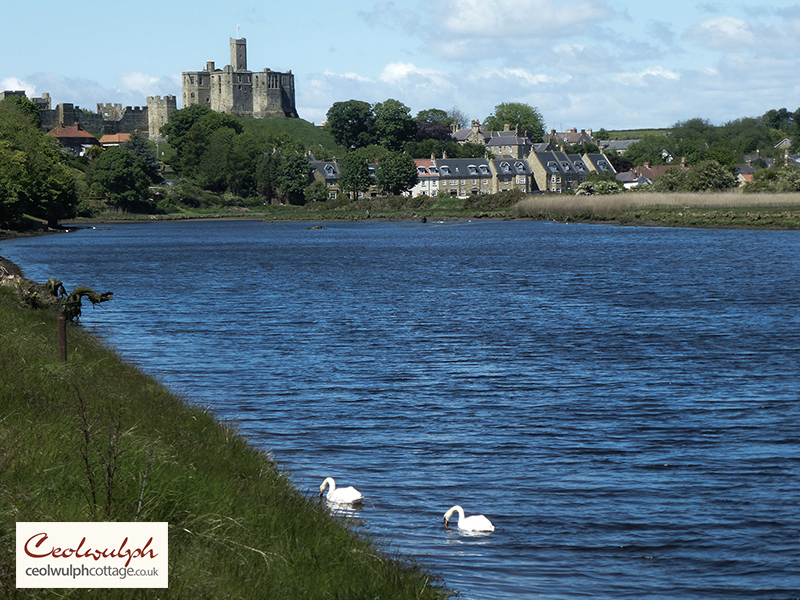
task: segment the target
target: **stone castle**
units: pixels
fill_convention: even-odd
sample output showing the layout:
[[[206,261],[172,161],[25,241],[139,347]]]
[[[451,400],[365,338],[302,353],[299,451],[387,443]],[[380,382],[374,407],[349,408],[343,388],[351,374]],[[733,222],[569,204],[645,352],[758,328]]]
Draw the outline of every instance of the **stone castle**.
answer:
[[[147,135],[151,139],[161,139],[159,131],[162,125],[167,123],[171,114],[176,108],[176,97],[171,95],[146,97],[146,107],[130,106],[124,107],[120,104],[98,103],[96,112],[92,113],[70,103],[58,104],[54,110],[51,106],[51,97],[47,92],[40,97],[30,99],[40,110],[42,130],[46,132],[60,125],[80,125],[82,129],[98,136],[139,132]],[[0,91],[0,100],[11,95],[25,96],[25,91]]]
[[[246,38],[230,39],[230,50],[231,64],[217,70],[213,61],[208,61],[204,71],[189,71],[183,73],[183,106],[187,107],[193,104],[202,104],[217,112],[227,113],[242,117],[262,118],[281,117],[297,117],[295,94],[294,76],[291,71],[284,73],[265,69],[260,72],[253,72],[247,69]]]

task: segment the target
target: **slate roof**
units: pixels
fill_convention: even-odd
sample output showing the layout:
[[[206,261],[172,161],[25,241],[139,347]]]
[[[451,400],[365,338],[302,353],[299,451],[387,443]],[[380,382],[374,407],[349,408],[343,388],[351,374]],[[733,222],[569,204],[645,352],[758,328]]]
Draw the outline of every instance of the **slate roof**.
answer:
[[[484,158],[470,158],[466,159],[437,159],[436,163],[442,178],[473,178],[483,176],[491,176],[491,172],[488,160]]]
[[[499,158],[492,161],[496,171],[500,175],[530,175],[532,172],[526,160],[510,158]]]

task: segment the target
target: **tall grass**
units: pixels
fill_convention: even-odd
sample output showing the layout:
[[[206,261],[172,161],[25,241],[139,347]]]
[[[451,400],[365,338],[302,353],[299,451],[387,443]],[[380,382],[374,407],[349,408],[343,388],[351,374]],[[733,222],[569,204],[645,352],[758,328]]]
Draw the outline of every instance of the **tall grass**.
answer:
[[[169,589],[158,591],[159,598],[445,598],[449,593],[424,570],[367,540],[355,520],[345,521],[332,515],[316,498],[302,495],[268,457],[248,444],[235,430],[215,420],[208,412],[189,405],[74,325],[69,327],[69,361],[63,364],[58,358],[55,318],[52,313],[19,307],[9,288],[0,288],[0,597],[40,598],[48,591],[14,589],[15,521],[169,521]],[[78,590],[59,590],[59,596],[74,598],[121,598],[148,597],[146,590]]]
[[[566,195],[544,195],[528,197],[517,204],[514,211],[515,217],[562,221],[612,221],[635,224],[655,224],[683,226],[767,227],[792,229],[800,228],[800,193],[770,194],[743,194],[735,191],[715,193],[640,193],[630,192],[621,194],[588,196]]]

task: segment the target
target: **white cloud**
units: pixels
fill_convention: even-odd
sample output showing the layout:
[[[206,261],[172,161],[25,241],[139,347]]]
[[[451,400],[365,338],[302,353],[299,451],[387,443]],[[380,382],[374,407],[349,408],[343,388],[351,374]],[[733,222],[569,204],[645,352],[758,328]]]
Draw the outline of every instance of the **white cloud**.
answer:
[[[121,91],[126,92],[138,92],[144,95],[152,95],[159,87],[161,82],[160,78],[137,72],[130,72],[122,75],[120,79],[121,83]]]
[[[648,84],[648,79],[653,78],[657,79],[677,81],[681,78],[679,73],[666,69],[661,66],[647,68],[638,72],[625,72],[617,74],[614,78],[615,81],[624,85],[635,86],[644,86]]]
[[[588,24],[596,28],[599,23],[613,17],[615,13],[607,3],[597,0],[584,0],[577,2],[570,2],[568,7],[556,0],[447,0],[437,13],[445,16],[442,22],[446,31],[458,35],[468,35],[477,37],[504,38],[523,36],[533,38],[547,36],[554,32],[562,35],[570,29]]]
[[[394,62],[386,65],[378,78],[383,82],[395,84],[406,83],[413,78],[420,78],[431,79],[446,78],[446,74],[442,71],[431,69],[418,67],[412,63],[408,62]]]
[[[16,77],[9,77],[4,79],[0,80],[0,91],[25,91],[27,98],[36,97],[36,86],[32,84],[23,81]]]
[[[728,16],[720,16],[707,19],[698,24],[690,33],[691,37],[699,44],[716,49],[749,47],[758,44],[757,38],[751,30],[749,24],[743,20]]]
[[[529,86],[544,84],[565,83],[571,79],[571,76],[567,74],[557,78],[543,73],[532,73],[520,68],[492,68],[479,71],[470,77],[473,81],[480,80],[501,79],[519,83]]]

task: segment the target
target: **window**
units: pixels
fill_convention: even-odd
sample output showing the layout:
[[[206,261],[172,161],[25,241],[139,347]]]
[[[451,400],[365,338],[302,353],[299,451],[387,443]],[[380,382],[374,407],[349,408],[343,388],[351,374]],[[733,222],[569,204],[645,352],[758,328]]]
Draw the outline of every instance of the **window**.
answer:
[[[469,165],[468,168],[469,174],[474,175],[476,175],[478,171],[476,166],[474,165]]]
[[[429,172],[432,174],[438,174],[438,171],[437,167],[434,166],[430,166],[429,168]]]
[[[557,173],[558,171],[558,166],[556,162],[554,161],[548,161],[547,166],[552,173]]]
[[[426,167],[420,166],[416,168],[418,169],[417,170],[420,175],[423,175],[427,173]]]
[[[566,161],[562,161],[561,164],[562,167],[565,172],[567,172],[571,171],[571,167],[570,163]]]
[[[444,175],[449,175],[450,173],[450,168],[447,166],[442,166],[441,169],[441,173]]]
[[[519,161],[515,162],[515,167],[518,173],[524,173],[525,171],[525,166],[523,162]]]

